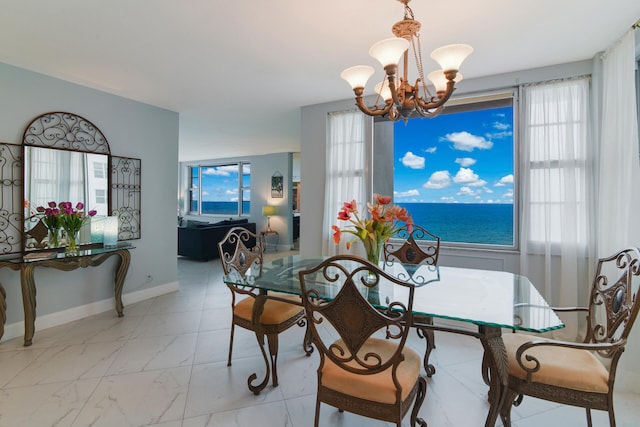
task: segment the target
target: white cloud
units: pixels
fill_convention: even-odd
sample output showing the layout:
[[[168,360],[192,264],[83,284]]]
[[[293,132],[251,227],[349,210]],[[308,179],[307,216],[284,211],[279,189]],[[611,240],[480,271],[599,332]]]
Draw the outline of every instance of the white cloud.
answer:
[[[514,183],[514,177],[512,173],[501,178],[499,182],[495,185],[498,186],[500,186],[509,185]]]
[[[216,176],[230,176],[232,173],[237,174],[238,170],[238,166],[220,166],[218,167],[210,167],[203,169],[202,173],[205,175]]]
[[[230,195],[235,195],[239,192],[238,191],[237,189],[229,189],[225,191],[225,194]]]
[[[466,157],[462,158],[456,158],[455,163],[459,164],[464,167],[467,167],[472,165],[476,163],[478,161],[477,160],[472,158]]]
[[[471,152],[475,149],[488,149],[492,148],[493,144],[491,141],[487,141],[484,137],[473,135],[465,131],[461,132],[457,132],[448,134],[445,136],[445,140],[454,143],[454,148],[458,150]]]
[[[413,197],[421,195],[417,189],[412,189],[404,192],[400,192],[394,191],[394,197]]]
[[[472,169],[466,168],[460,168],[459,170],[453,179],[454,182],[458,184],[465,184],[471,186],[482,186],[486,185],[486,181],[480,179],[478,175],[474,173]]]
[[[450,196],[443,196],[439,199],[443,202],[449,203],[456,202],[455,198],[454,198]]]
[[[424,151],[430,154],[435,153],[437,151],[437,147],[430,147],[425,150]]]
[[[401,159],[402,164],[406,167],[413,169],[424,169],[425,163],[425,158],[420,156],[415,155],[409,150]]]
[[[508,123],[498,122],[494,122],[493,127],[495,129],[504,131],[505,130],[510,129],[510,125]]]
[[[490,194],[494,193],[493,192],[493,190],[491,190],[491,189],[487,187],[483,187],[484,192]]]
[[[482,193],[482,191],[480,190],[475,191],[471,189],[471,188],[467,186],[463,186],[457,194],[463,196],[477,196],[477,195]]]
[[[440,189],[445,188],[450,186],[451,182],[451,178],[449,172],[445,170],[441,171],[437,171],[432,174],[427,182],[423,186],[424,188],[435,189]]]

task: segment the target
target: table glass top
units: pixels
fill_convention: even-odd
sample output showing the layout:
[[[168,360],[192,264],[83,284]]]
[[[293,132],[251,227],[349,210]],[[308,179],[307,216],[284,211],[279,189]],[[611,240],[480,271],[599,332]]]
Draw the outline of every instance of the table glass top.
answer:
[[[131,243],[125,242],[120,242],[114,246],[103,246],[102,244],[82,245],[79,248],[77,254],[71,254],[65,253],[64,248],[58,248],[47,251],[34,251],[23,255],[21,254],[14,254],[4,257],[0,257],[0,262],[21,263],[26,263],[43,261],[48,260],[62,260],[74,258],[104,254],[126,249],[133,249],[134,247]]]
[[[536,289],[526,277],[506,272],[463,268],[403,265],[399,263],[381,263],[380,265],[388,274],[416,285],[413,312],[416,314],[513,329],[540,332],[563,328],[563,324]],[[250,286],[264,290],[300,294],[299,271],[312,268],[321,262],[322,258],[303,258],[297,255],[287,257],[264,263],[261,276],[256,268],[247,273],[245,279],[236,272],[224,276],[225,283]],[[381,307],[385,307],[385,302],[404,299],[399,293],[407,291],[387,281],[382,280],[377,287],[377,295],[370,291],[368,297],[370,302]],[[337,294],[338,288],[322,279],[321,275],[317,275],[307,287],[316,289],[322,298],[330,299]],[[363,293],[368,291],[363,285]]]

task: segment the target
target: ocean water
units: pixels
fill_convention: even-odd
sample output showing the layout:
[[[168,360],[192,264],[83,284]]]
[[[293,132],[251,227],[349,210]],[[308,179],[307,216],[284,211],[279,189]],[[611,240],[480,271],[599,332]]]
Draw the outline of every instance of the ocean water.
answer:
[[[237,202],[230,202],[208,201],[202,201],[202,214],[215,214],[237,216],[238,204]],[[243,201],[243,211],[248,213],[250,210],[250,201]],[[196,210],[197,206],[195,204],[192,206],[192,210]]]
[[[440,236],[443,242],[454,242],[501,245],[513,245],[513,204],[507,204],[416,203],[397,203],[401,206],[405,207],[413,217],[414,223],[422,226],[434,234]],[[237,202],[210,202],[204,201],[203,206],[203,214],[217,214],[233,216],[237,216]],[[244,202],[244,211],[249,212],[251,202]]]
[[[513,204],[507,204],[418,203],[417,203],[397,203],[406,208],[413,217],[414,223],[420,225],[440,237],[442,242],[457,242],[502,245],[513,245]]]

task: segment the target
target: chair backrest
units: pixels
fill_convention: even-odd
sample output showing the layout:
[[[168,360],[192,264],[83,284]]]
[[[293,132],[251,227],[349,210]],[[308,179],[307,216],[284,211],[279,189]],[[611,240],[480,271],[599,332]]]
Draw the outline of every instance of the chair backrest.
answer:
[[[599,343],[614,343],[627,339],[640,308],[640,299],[638,293],[640,282],[640,253],[638,248],[627,248],[609,257],[599,259],[590,294],[587,319],[587,333],[584,342]],[[601,351],[600,356],[611,359],[615,354],[619,356],[620,352]]]
[[[392,367],[395,376],[395,369],[402,360],[402,351],[411,325],[414,291],[414,287],[387,274],[374,265],[361,258],[348,255],[339,255],[327,259],[312,269],[299,271],[303,301],[313,342],[316,346],[321,357],[320,372],[327,358],[341,369],[358,374],[374,374]],[[367,299],[368,292],[376,291],[382,281],[393,284],[393,294],[397,300],[388,304],[385,310],[373,306]],[[369,339],[378,334],[382,341],[391,343],[384,352],[369,351]],[[334,298],[329,298],[330,289],[336,290]],[[316,327],[322,323],[321,333]],[[340,341],[335,341],[336,336],[340,336]],[[389,340],[384,339],[385,333]]]
[[[234,270],[241,274],[244,277],[246,273],[255,263],[259,268],[259,273],[262,273],[263,253],[263,248],[261,240],[256,234],[242,227],[233,227],[228,231],[226,235],[218,244],[218,249],[223,268],[224,273],[227,274]]]
[[[404,226],[394,237],[401,239],[405,241],[390,241],[385,243],[383,249],[383,257],[386,263],[396,260],[404,264],[418,264],[437,265],[440,246],[440,237],[433,234],[421,226],[413,225],[411,233]]]

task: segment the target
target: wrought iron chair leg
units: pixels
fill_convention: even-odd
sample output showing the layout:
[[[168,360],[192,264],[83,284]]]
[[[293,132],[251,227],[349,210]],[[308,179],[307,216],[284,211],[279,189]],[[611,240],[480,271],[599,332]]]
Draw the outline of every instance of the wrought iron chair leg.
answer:
[[[419,337],[426,340],[426,348],[423,360],[423,366],[426,372],[427,377],[431,377],[436,371],[434,365],[429,363],[430,354],[435,347],[435,338],[434,331],[428,328],[418,327],[416,330]],[[432,318],[431,321],[432,324]]]
[[[308,322],[303,318],[297,322],[298,326],[302,327],[306,327],[303,342],[303,349],[308,357],[313,353],[314,349],[312,345],[312,335],[309,326]]]
[[[234,333],[235,325],[232,320],[232,323],[230,333],[230,341],[229,346],[228,361],[227,366],[231,366],[232,362],[232,354],[234,337]]]
[[[321,404],[319,399],[317,397],[316,400],[316,407],[315,412],[314,427],[318,427],[319,426],[319,422],[320,404]]]
[[[278,343],[278,333],[268,334],[267,337],[270,356],[272,369],[272,383],[275,388],[278,384],[277,365]]]
[[[412,411],[410,421],[410,426],[417,426],[426,427],[427,425],[423,419],[418,417],[419,411],[425,398],[427,386],[426,381],[421,375],[418,379],[418,389],[416,395],[415,402]]]
[[[608,411],[610,424],[610,427],[616,427],[615,414],[612,403],[611,404]]]

